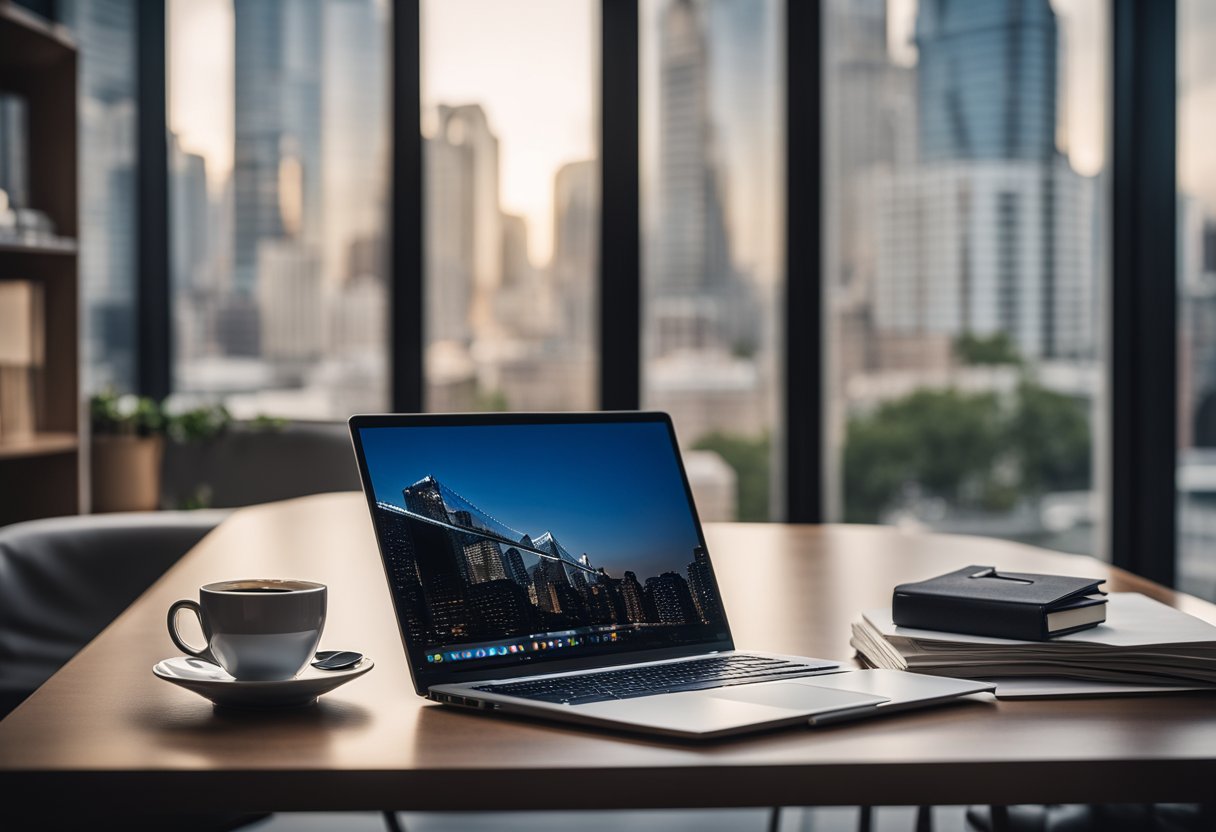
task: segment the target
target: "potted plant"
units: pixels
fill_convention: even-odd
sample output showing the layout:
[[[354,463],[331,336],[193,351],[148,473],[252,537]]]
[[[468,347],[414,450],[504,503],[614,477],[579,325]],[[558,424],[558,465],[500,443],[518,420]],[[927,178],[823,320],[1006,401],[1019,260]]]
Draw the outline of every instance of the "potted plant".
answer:
[[[92,396],[89,405],[92,436],[91,453],[91,481],[92,509],[96,512],[136,511],[155,510],[159,504],[160,470],[167,424],[163,408],[153,399],[108,391]]]
[[[208,404],[192,407],[181,407],[183,399],[171,397],[161,403],[149,398],[106,391],[90,398],[90,418],[92,430],[91,489],[93,511],[98,512],[137,511],[155,510],[161,506],[162,464],[166,439],[181,443],[202,443],[224,434],[232,423],[230,412],[222,405]]]

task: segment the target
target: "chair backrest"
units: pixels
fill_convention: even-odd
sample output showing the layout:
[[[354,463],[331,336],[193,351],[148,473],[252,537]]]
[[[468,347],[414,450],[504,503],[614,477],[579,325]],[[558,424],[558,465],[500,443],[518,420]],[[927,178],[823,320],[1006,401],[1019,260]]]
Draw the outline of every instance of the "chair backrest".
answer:
[[[63,517],[19,523],[0,528],[0,717],[12,709],[82,648],[222,519],[229,512],[203,511],[195,512],[165,512]]]

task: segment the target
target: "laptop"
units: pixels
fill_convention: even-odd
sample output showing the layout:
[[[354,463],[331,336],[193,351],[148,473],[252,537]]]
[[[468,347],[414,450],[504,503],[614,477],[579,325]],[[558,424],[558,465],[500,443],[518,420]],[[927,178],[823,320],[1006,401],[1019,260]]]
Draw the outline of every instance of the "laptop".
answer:
[[[951,701],[994,688],[988,683],[878,670],[849,670],[832,660],[735,650],[723,600],[669,417],[662,412],[564,414],[358,415],[350,419],[351,436],[416,693],[444,705],[483,712],[520,715],[670,737],[708,739],[794,725],[818,725]]]

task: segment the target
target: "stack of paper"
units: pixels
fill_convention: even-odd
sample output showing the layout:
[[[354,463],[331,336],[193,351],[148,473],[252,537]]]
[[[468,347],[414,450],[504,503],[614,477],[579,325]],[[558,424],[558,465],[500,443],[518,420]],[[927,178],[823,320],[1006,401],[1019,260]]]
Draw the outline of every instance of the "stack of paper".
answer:
[[[999,696],[1001,679],[1040,678],[1099,684],[1095,688],[1021,684],[1022,689],[1056,689],[1054,696],[1088,692],[1131,692],[1141,686],[1216,687],[1216,627],[1137,593],[1111,593],[1106,623],[1046,642],[1014,640],[895,627],[889,609],[868,611],[853,627],[852,645],[866,662],[876,667],[964,678],[997,679]]]

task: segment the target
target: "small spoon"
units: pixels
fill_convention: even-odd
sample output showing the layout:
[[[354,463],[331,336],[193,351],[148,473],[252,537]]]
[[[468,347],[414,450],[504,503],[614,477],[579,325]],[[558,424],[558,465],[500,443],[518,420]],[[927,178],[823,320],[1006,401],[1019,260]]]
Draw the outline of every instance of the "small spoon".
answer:
[[[338,651],[329,650],[317,652],[311,665],[321,670],[336,670],[348,668],[360,662],[364,657],[362,653],[351,651]]]

